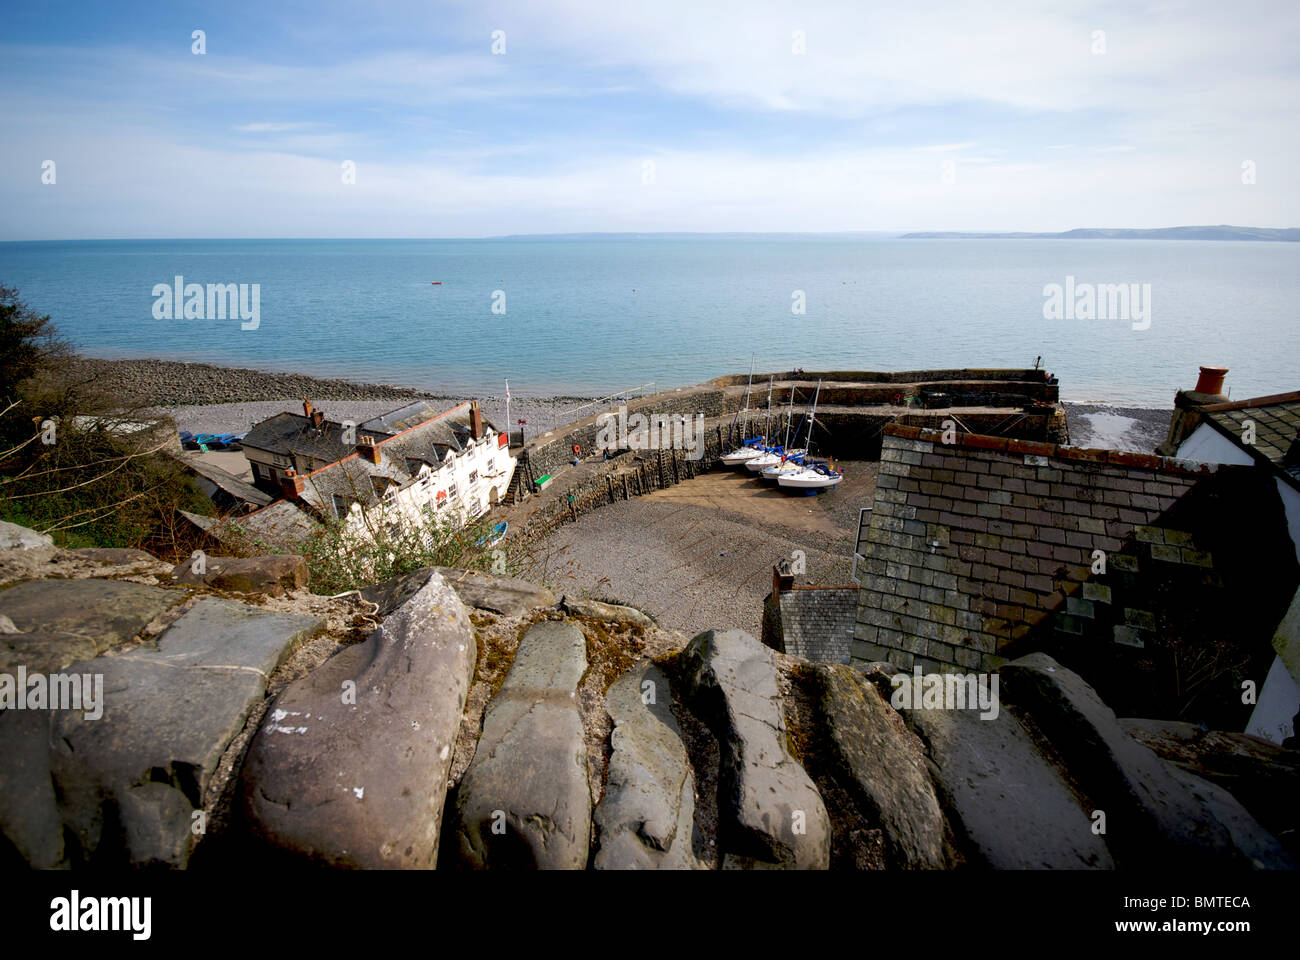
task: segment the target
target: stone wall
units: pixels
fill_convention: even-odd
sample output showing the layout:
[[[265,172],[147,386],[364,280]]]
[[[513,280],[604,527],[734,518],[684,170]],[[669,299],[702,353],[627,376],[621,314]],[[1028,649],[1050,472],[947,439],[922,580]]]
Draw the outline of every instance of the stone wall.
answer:
[[[1082,672],[1119,708],[1158,716],[1153,700],[1167,713],[1179,696],[1187,697],[1189,663],[1240,662],[1243,676],[1254,676],[1271,634],[1300,575],[1276,498],[1263,474],[1250,467],[1213,467],[1160,457],[959,434],[955,444],[943,444],[938,432],[893,425],[886,429],[852,652],[854,662],[885,660],[903,668],[992,670],[1006,657],[1043,649]]]
[[[598,450],[597,437],[604,423],[603,416],[610,413],[617,415],[618,404],[579,421],[533,439],[526,448],[522,458],[528,460],[536,477],[551,473],[573,460],[572,447],[576,444],[586,453]],[[626,405],[629,415],[636,413],[694,417],[702,413],[707,420],[722,416],[722,393],[719,388],[693,388],[669,391],[629,401]]]

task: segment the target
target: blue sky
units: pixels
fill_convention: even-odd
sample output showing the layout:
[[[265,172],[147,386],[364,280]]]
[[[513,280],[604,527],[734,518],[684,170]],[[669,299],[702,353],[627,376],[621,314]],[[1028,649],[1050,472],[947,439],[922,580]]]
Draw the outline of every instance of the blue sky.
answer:
[[[789,3],[658,0],[652,4],[558,0],[548,3],[121,3],[55,2],[6,5],[0,15],[0,98],[7,132],[0,150],[0,240],[111,237],[415,237],[587,231],[1059,230],[1079,226],[1160,226],[1199,223],[1300,226],[1295,105],[1300,99],[1300,6],[1293,2],[1210,2]],[[192,53],[192,31],[204,30],[206,53]],[[46,160],[55,161],[55,184],[40,182]],[[505,53],[493,54],[493,31],[504,31]],[[343,183],[343,162],[355,163],[355,183]],[[1252,163],[1256,182],[1242,183],[1242,163]]]

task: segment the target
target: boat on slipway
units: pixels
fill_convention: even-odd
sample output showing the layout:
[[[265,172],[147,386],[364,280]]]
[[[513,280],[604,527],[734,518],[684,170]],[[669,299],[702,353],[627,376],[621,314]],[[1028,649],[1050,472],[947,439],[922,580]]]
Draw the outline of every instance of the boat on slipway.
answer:
[[[747,469],[765,479],[775,480],[780,471],[776,470],[769,473],[770,468],[779,467],[806,453],[806,448],[790,448],[790,432],[795,391],[792,384],[790,388],[790,399],[787,417],[785,441],[781,446],[768,448],[766,452],[756,458],[751,459],[745,463]],[[795,431],[795,443],[802,428],[802,424]]]
[[[825,461],[810,461],[806,455],[801,457],[802,463],[797,469],[778,473],[777,480],[780,487],[790,490],[800,490],[809,495],[814,495],[824,490],[833,488],[843,480],[843,470],[837,470]],[[817,402],[819,398],[821,382],[819,381],[808,423],[807,451],[811,452]]]
[[[760,436],[746,441],[741,447],[722,456],[719,460],[727,467],[738,467],[746,465],[749,461],[762,455],[766,450],[764,443],[765,438]]]
[[[803,490],[810,494],[816,494],[822,490],[832,488],[842,482],[844,476],[842,471],[836,470],[825,462],[817,462],[811,465],[806,465],[797,470],[779,475],[778,482],[781,488]]]

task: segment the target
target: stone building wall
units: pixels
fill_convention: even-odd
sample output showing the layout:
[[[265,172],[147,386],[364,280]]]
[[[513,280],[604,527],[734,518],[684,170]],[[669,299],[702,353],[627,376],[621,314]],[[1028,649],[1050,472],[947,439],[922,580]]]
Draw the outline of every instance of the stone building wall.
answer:
[[[966,434],[944,445],[938,432],[889,425],[885,434],[852,649],[853,662],[886,660],[902,668],[993,670],[1007,657],[1043,649],[1082,672],[1120,710],[1171,704],[1192,699],[1194,671],[1224,668],[1223,690],[1236,695],[1234,669],[1246,680],[1266,668],[1267,641],[1300,577],[1278,500],[1267,477],[1253,467],[1215,467],[1148,455],[1084,449]]]

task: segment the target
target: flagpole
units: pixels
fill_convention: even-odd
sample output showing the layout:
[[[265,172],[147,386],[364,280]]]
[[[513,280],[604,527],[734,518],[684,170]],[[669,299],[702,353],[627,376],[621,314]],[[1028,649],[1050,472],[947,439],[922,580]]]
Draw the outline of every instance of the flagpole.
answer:
[[[509,434],[511,430],[512,421],[510,415],[510,393],[508,379],[505,380],[506,390],[506,412],[507,442],[507,451],[509,448]]]

